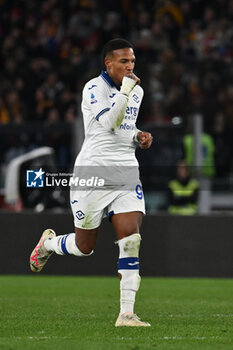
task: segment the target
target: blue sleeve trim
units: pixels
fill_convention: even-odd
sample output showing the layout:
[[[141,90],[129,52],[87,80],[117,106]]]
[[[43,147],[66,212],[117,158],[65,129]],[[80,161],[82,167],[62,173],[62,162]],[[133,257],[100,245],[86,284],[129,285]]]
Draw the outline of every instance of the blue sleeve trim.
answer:
[[[97,119],[95,120],[99,120],[99,117],[106,112],[110,110],[110,108],[106,108],[104,109],[100,112],[99,112],[95,118]]]
[[[118,261],[118,270],[138,270],[139,268],[139,258],[135,257],[130,257],[126,258],[120,258]]]
[[[108,213],[108,218],[111,223],[111,219],[114,214],[114,211],[113,210]]]
[[[66,240],[69,235],[68,233],[66,236],[62,237],[61,242],[61,248],[64,254],[69,255],[69,253],[66,248]]]

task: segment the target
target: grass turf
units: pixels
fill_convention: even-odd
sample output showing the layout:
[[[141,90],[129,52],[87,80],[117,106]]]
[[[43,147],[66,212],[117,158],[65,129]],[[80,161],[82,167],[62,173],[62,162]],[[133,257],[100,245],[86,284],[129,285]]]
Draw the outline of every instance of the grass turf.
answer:
[[[0,350],[54,349],[71,350],[75,349],[112,350],[173,349],[177,350],[188,349],[233,349],[233,334],[232,330],[233,320],[233,280],[227,279],[183,279],[161,278],[143,278],[140,290],[137,295],[136,312],[142,319],[151,322],[152,328],[115,328],[114,324],[119,311],[119,283],[117,278],[103,277],[73,277],[32,275],[34,276],[0,276]]]

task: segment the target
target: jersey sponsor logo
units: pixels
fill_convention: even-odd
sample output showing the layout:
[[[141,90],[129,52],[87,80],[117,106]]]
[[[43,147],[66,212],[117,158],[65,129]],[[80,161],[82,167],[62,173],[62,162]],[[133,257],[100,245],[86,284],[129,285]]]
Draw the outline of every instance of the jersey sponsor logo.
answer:
[[[108,97],[113,98],[116,94],[117,93],[111,93],[113,94]]]
[[[126,119],[130,120],[135,121],[137,117],[139,109],[136,107],[131,106],[127,106],[126,110],[126,114],[124,118],[125,119]]]
[[[133,94],[132,99],[137,103],[141,102],[140,101],[139,97],[135,94]]]
[[[127,106],[126,110],[126,114],[130,114],[135,117],[137,116],[138,112],[138,108],[137,107]]]
[[[87,89],[90,90],[95,87],[97,87],[97,85],[93,85]]]
[[[119,128],[125,130],[134,130],[135,129],[135,125],[130,124],[132,125],[130,125],[125,122],[124,124],[122,123]]]
[[[93,104],[97,102],[97,99],[96,99],[94,94],[92,92],[91,95],[91,99],[90,103]]]
[[[77,219],[80,220],[84,219],[85,215],[81,210],[77,210],[79,211],[76,211],[75,216],[76,214]]]

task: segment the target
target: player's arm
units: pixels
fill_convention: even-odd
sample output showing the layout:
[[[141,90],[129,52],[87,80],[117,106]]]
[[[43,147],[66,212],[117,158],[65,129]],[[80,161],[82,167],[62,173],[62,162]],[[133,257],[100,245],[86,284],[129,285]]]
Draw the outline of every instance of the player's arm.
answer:
[[[123,77],[122,83],[120,91],[117,96],[116,99],[114,106],[109,110],[102,114],[99,119],[98,119],[101,124],[106,130],[114,132],[121,124],[124,118],[130,92],[131,92],[137,83],[140,83],[140,79],[135,75],[132,73],[127,76]]]
[[[152,137],[151,133],[147,132],[144,132],[136,128],[134,138],[135,141],[139,143],[139,147],[142,149],[146,149],[150,148],[153,141],[153,137]]]

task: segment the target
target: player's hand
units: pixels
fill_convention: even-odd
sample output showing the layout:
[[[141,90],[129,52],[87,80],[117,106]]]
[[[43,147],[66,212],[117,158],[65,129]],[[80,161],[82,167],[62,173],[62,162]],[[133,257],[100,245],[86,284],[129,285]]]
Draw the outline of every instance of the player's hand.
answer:
[[[132,72],[130,73],[126,73],[125,76],[130,78],[136,81],[136,84],[140,85],[140,78],[139,78]]]
[[[139,147],[142,149],[146,149],[150,148],[153,140],[153,138],[151,134],[152,133],[146,132],[138,132],[137,137],[137,138],[139,142]]]
[[[135,85],[140,83],[140,79],[132,72],[127,72],[124,76],[122,80],[122,84],[121,87],[120,92],[125,95],[128,96],[135,86]]]

